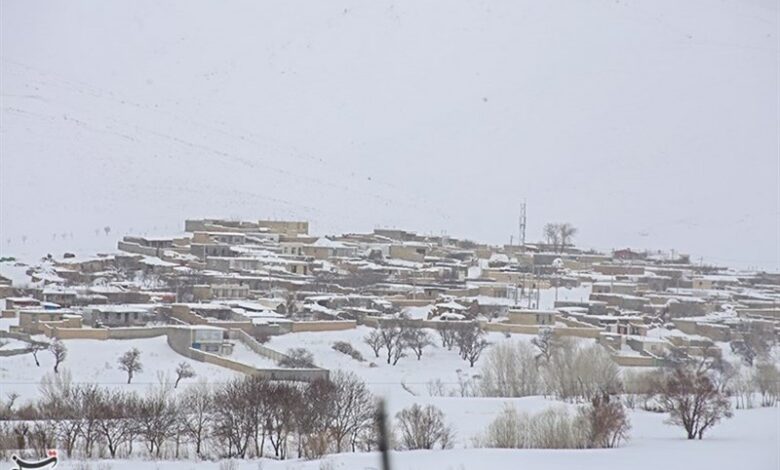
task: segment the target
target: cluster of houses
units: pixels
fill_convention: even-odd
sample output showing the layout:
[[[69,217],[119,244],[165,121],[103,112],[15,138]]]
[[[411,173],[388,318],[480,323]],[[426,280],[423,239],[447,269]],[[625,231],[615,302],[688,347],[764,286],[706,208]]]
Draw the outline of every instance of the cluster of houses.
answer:
[[[125,236],[118,244],[118,251],[82,259],[69,254],[45,258],[34,266],[6,261],[0,264],[0,298],[4,299],[2,317],[19,319],[11,330],[20,334],[75,337],[84,332],[152,329],[171,325],[193,329],[190,346],[219,353],[230,330],[258,339],[296,331],[340,330],[363,325],[375,326],[386,318],[404,317],[432,328],[439,322],[478,321],[485,330],[533,334],[548,327],[557,335],[593,338],[610,351],[618,363],[629,366],[656,365],[672,350],[692,355],[713,343],[733,341],[755,330],[776,337],[780,331],[780,274],[738,273],[717,267],[691,263],[689,257],[623,250],[605,253],[536,244],[494,246],[443,236],[429,236],[401,230],[377,229],[370,233],[353,233],[324,237],[311,235],[306,221],[187,219],[184,234],[167,237]]]

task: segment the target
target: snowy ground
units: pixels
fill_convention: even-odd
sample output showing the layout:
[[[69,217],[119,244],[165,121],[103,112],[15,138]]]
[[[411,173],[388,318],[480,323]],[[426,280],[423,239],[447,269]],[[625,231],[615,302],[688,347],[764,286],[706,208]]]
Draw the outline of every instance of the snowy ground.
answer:
[[[225,357],[229,359],[251,365],[257,368],[274,368],[278,367],[275,361],[264,356],[259,355],[242,343],[237,340],[234,344],[233,353]]]
[[[267,346],[283,352],[292,347],[304,347],[313,353],[316,365],[332,370],[352,371],[362,379],[373,393],[386,399],[389,413],[393,414],[414,403],[432,404],[441,409],[456,429],[456,442],[462,446],[470,445],[472,437],[487,426],[507,402],[521,403],[523,408],[532,411],[540,411],[550,406],[561,406],[560,402],[554,402],[535,397],[515,399],[460,397],[459,377],[466,381],[479,373],[480,361],[472,368],[460,358],[456,350],[449,351],[439,346],[439,337],[434,331],[430,331],[437,346],[426,348],[420,361],[412,354],[401,359],[396,366],[388,365],[381,351],[379,359],[362,340],[372,328],[362,326],[353,330],[310,333],[295,333],[272,337]],[[359,362],[331,348],[334,341],[348,341],[365,356],[366,362]],[[488,341],[494,345],[506,341],[530,341],[533,335],[513,334],[510,339],[499,333],[488,333]],[[431,396],[428,384],[438,379],[443,383],[449,396]],[[455,423],[467,423],[464,429]]]
[[[333,370],[339,369],[353,371],[365,381],[374,393],[392,397],[397,394],[414,395],[428,395],[428,383],[439,379],[452,390],[457,387],[459,374],[468,377],[478,372],[479,362],[472,368],[460,358],[456,350],[449,351],[439,346],[439,338],[435,331],[429,330],[437,346],[426,348],[420,362],[411,351],[394,366],[388,365],[383,350],[378,359],[363,339],[373,329],[359,325],[356,329],[343,331],[294,333],[272,337],[267,345],[273,349],[283,352],[289,348],[304,347],[314,354],[315,362],[318,366]],[[347,341],[364,356],[366,362],[360,362],[331,348],[335,341]],[[489,332],[488,339],[492,344],[508,340],[503,334]],[[514,334],[511,339],[531,340],[532,336]],[[404,390],[405,385],[411,392]]]
[[[190,360],[178,354],[169,347],[165,337],[156,338],[125,340],[64,340],[68,350],[68,355],[61,368],[69,370],[74,382],[88,382],[134,390],[142,391],[151,386],[158,384],[161,378],[175,379],[175,368],[179,362],[188,362],[196,372],[196,378],[189,381],[205,378],[211,383],[229,380],[239,374],[221,367]],[[16,391],[24,400],[37,396],[39,383],[45,374],[53,370],[53,356],[47,351],[40,351],[38,356],[41,366],[36,367],[33,355],[27,354],[0,358],[0,384],[3,396]],[[118,368],[117,359],[126,351],[135,346],[141,351],[143,371],[136,374],[131,385],[126,384],[127,374]]]
[[[512,470],[519,469],[552,470],[587,469],[682,470],[703,469],[712,470],[742,468],[754,470],[775,470],[780,467],[778,444],[780,440],[780,409],[775,408],[736,411],[735,417],[714,428],[703,441],[689,441],[684,438],[679,428],[663,424],[664,415],[642,412],[632,412],[632,440],[622,447],[615,449],[589,450],[513,450],[456,448],[451,450],[396,452],[391,453],[391,468],[395,470],[426,470],[431,469],[454,470]],[[381,468],[378,455],[373,453],[331,455],[320,461],[293,461],[250,460],[237,462],[237,470],[364,470]],[[220,463],[188,461],[168,462],[122,460],[106,462],[91,462],[91,469],[108,468],[115,470],[157,469],[176,470],[218,470]],[[58,467],[65,470],[86,468],[80,461],[62,461]]]

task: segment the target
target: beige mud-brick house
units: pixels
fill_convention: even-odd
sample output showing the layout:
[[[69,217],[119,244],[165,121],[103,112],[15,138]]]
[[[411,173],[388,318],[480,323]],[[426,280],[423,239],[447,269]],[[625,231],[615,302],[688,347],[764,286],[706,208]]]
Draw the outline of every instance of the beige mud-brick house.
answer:
[[[520,309],[510,309],[508,313],[508,319],[507,323],[513,324],[528,325],[550,326],[555,325],[557,313],[556,311]]]
[[[307,235],[309,231],[309,223],[305,221],[284,221],[260,220],[256,224],[261,228],[266,228],[270,232],[290,236]]]

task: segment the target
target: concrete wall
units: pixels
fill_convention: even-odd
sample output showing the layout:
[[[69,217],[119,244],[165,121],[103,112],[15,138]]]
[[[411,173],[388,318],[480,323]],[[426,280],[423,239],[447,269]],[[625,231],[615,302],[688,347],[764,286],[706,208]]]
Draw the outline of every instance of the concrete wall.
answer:
[[[47,337],[61,339],[92,339],[96,340],[119,339],[138,339],[156,337],[166,335],[171,327],[155,327],[103,328],[98,329],[86,328],[72,328],[60,327],[47,322],[43,324],[44,333]]]
[[[427,306],[433,303],[430,299],[419,299],[397,298],[386,298],[386,300],[390,301],[394,306],[398,308]]]
[[[311,369],[261,369],[217,355],[191,348],[190,330],[186,328],[170,328],[167,338],[169,346],[178,353],[191,359],[215,365],[248,375],[260,376],[270,380],[301,381],[307,382],[319,379],[327,379],[329,375],[329,370],[317,368]],[[268,348],[262,347],[263,352],[278,358],[284,357],[284,355]],[[241,335],[244,332],[232,334]]]
[[[337,331],[353,329],[357,327],[357,322],[353,320],[336,320],[332,321],[315,321],[293,322],[291,332],[309,332],[332,331]]]
[[[265,346],[260,343],[244,331],[239,329],[232,329],[229,333],[231,339],[237,340],[241,342],[256,353],[277,362],[287,357],[286,355]]]
[[[512,324],[506,323],[486,323],[482,325],[485,331],[498,332],[505,332],[523,334],[538,334],[539,330],[539,326],[533,325]]]
[[[658,367],[664,364],[661,359],[649,356],[628,356],[612,355],[611,357],[616,364],[627,367]]]
[[[87,339],[104,340],[108,339],[108,329],[71,328],[62,328],[50,325],[51,324],[43,324],[43,332],[47,337],[61,339]]]

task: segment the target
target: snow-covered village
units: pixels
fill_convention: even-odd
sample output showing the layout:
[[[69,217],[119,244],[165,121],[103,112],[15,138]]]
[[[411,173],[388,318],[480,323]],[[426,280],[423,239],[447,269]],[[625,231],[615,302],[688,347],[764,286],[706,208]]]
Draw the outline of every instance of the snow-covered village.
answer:
[[[780,470],[780,4],[775,0],[111,0],[0,0],[0,470]]]
[[[547,223],[540,242],[497,246],[444,236],[428,236],[397,229],[324,236],[310,234],[307,221],[197,219],[184,221],[182,233],[172,236],[124,236],[113,250],[88,256],[71,253],[48,254],[29,264],[8,257],[1,261],[0,380],[3,389],[1,451],[59,449],[65,459],[129,460],[129,469],[135,460],[304,459],[293,468],[353,466],[376,468],[379,439],[376,429],[377,399],[386,403],[394,459],[451,459],[473,468],[502,454],[497,449],[614,449],[585,454],[577,459],[630,465],[645,446],[657,445],[653,465],[671,466],[692,451],[702,459],[750,460],[763,469],[776,463],[780,305],[780,275],[735,270],[690,260],[685,254],[619,249],[605,253],[576,248],[577,228],[567,223]],[[496,460],[490,468],[512,468],[549,458],[542,450]],[[551,461],[563,466],[566,454],[549,453]],[[708,445],[728,449],[728,455],[706,451]]]

